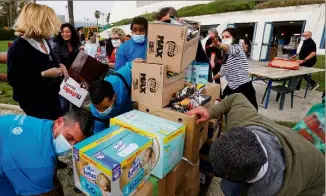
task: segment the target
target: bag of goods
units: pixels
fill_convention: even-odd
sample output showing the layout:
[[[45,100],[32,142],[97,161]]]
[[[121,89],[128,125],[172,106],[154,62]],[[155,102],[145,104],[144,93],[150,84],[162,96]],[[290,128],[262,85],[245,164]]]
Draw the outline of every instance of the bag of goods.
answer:
[[[324,154],[325,154],[325,103],[321,103],[313,106],[308,112],[305,118],[304,119],[299,121],[293,129],[293,130],[297,132],[304,137],[309,141],[314,144],[314,145],[318,150]]]

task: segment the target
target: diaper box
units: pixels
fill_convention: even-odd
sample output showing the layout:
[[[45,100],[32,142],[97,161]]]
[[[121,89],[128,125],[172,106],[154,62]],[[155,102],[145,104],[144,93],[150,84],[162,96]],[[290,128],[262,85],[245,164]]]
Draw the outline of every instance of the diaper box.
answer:
[[[150,176],[152,165],[152,161],[151,157],[153,152],[152,146],[153,140],[122,127],[116,126],[111,126],[111,127],[75,145],[73,149],[73,165],[75,186],[88,196],[126,196],[133,195],[147,180]]]
[[[151,154],[152,162],[152,168],[153,166],[152,175],[153,175],[161,179],[169,173],[174,167],[182,158],[183,154],[184,143],[185,137],[185,125],[145,113],[135,110],[128,112],[110,120],[111,125],[118,125],[124,127],[140,134],[148,137],[153,139],[153,153]]]

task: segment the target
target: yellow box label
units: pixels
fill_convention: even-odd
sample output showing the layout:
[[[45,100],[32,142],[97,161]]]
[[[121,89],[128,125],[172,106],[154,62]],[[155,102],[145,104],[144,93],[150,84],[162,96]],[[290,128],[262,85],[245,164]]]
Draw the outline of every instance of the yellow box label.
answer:
[[[164,141],[164,145],[165,144],[171,141],[180,135],[185,132],[185,126],[181,127],[180,129],[164,138],[163,143]]]

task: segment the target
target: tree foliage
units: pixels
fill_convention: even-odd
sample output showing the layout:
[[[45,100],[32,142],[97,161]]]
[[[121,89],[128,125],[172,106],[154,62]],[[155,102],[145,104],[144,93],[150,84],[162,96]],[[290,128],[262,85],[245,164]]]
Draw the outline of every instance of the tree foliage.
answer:
[[[0,1],[0,28],[7,27],[12,27],[14,24],[20,12],[24,6],[28,3],[33,2],[32,0],[7,0],[5,1]]]

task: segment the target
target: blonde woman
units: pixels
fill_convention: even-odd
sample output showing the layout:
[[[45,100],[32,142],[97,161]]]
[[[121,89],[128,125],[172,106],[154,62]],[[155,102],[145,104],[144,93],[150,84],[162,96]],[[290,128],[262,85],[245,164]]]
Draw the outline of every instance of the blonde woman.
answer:
[[[13,99],[18,102],[26,115],[32,116],[37,118],[54,120],[61,116],[60,100],[58,94],[60,85],[61,77],[69,74],[64,66],[59,66],[57,61],[54,56],[49,42],[46,40],[56,33],[60,31],[60,27],[61,23],[53,9],[46,6],[33,3],[28,3],[22,10],[14,26],[15,33],[18,37],[8,51],[8,61],[7,65],[8,81],[13,90]]]
[[[110,38],[107,47],[107,53],[109,60],[109,65],[113,67],[115,62],[116,56],[116,52],[119,47],[124,40],[125,34],[125,33],[122,29],[118,28],[113,28],[111,29]]]

